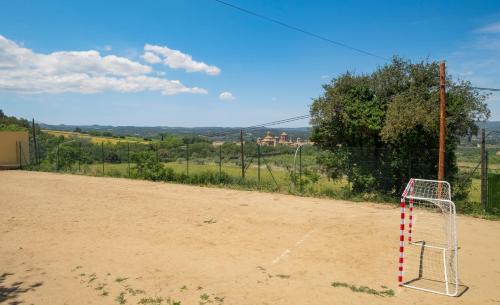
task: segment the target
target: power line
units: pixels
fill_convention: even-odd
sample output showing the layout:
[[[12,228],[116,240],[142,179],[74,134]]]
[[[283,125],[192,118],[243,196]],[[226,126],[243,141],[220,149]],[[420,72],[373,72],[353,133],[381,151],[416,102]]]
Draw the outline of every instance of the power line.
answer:
[[[486,91],[499,92],[500,92],[500,89],[496,88],[479,87],[471,87],[474,89]]]
[[[279,120],[261,124],[249,126],[249,127],[242,128],[237,131],[222,132],[218,133],[213,133],[206,136],[208,137],[221,137],[231,135],[239,134],[241,129],[242,130],[246,133],[247,133],[268,127],[283,124],[300,120],[306,119],[310,117],[310,115],[299,115],[301,116],[297,116]]]
[[[304,34],[327,42],[359,53],[387,61],[391,59],[386,58],[364,50],[354,47],[338,41],[333,40],[323,36],[311,32],[306,30],[280,21],[260,14],[241,7],[235,5],[221,0],[213,0],[219,3],[248,14],[265,20],[279,25],[286,28],[299,32]]]
[[[362,54],[370,56],[387,61],[391,59],[389,59],[378,55],[349,45],[338,41],[333,40],[298,27],[288,24],[278,20],[255,12],[225,1],[221,0],[213,0],[219,3],[226,6],[240,11],[245,13],[262,19],[279,25],[286,28],[302,33],[309,36],[313,37],[350,50],[355,51]],[[478,87],[471,87],[474,89],[486,91],[496,92],[500,92],[500,88]]]
[[[264,127],[276,125],[280,125],[281,124],[299,120],[305,119],[310,117],[310,115],[300,115],[302,116],[298,116],[280,120],[266,123],[252,126],[246,128],[243,130],[246,130]]]

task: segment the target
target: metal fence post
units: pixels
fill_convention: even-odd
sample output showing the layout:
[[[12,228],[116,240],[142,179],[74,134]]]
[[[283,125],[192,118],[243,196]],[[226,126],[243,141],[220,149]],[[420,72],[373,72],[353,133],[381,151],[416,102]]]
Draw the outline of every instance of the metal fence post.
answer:
[[[222,145],[220,145],[219,148],[219,183],[221,182],[222,178]]]
[[[485,135],[485,130],[483,127],[481,130],[481,144],[480,148],[481,158],[481,177],[480,181],[481,185],[480,186],[480,195],[481,205],[484,211],[487,207],[487,176],[486,158]]]
[[[104,142],[101,142],[101,146],[102,160],[102,174],[104,177]]]
[[[303,192],[302,176],[302,146],[303,145],[299,146],[299,183],[300,191]]]
[[[80,141],[79,143],[78,159],[78,170],[80,173],[81,169],[81,147],[82,145]]]
[[[60,170],[59,169],[59,155],[60,145],[58,142],[57,146],[56,157],[56,171]]]
[[[350,178],[351,164],[350,156],[348,148],[346,148],[346,153],[348,157],[347,158],[347,170],[348,188],[348,198],[351,198],[351,182]]]
[[[260,171],[261,163],[261,153],[260,144],[257,145],[257,150],[258,156],[257,154],[258,160],[258,168],[257,172],[258,176],[258,186],[260,189],[261,185],[261,169]]]
[[[490,202],[491,198],[489,198],[489,188],[488,169],[489,157],[488,152],[485,148],[485,175],[486,193],[485,208],[486,210],[490,210],[491,209]]]
[[[38,148],[37,149],[36,132],[36,128],[34,120],[34,117],[32,120],[32,130],[33,136],[34,152],[35,162],[38,166],[39,165]]]
[[[245,171],[244,156],[244,152],[243,135],[243,131],[241,128],[240,133],[240,143],[241,165],[241,174],[243,180],[245,177]]]
[[[189,143],[186,143],[186,173],[188,177],[189,175]]]
[[[130,144],[131,143],[127,142],[127,156],[128,170],[128,174],[129,178],[131,176],[130,167]]]
[[[154,145],[154,146],[156,153],[156,162],[159,163],[159,158],[158,145]]]

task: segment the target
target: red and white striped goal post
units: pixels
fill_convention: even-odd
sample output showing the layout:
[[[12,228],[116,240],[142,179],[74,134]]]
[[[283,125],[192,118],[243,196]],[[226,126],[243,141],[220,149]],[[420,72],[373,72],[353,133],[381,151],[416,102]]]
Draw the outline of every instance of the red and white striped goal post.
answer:
[[[400,218],[401,219],[400,226],[400,236],[399,259],[399,273],[398,278],[399,286],[403,286],[403,280],[404,260],[404,256],[405,226],[405,219],[406,199],[409,189],[413,190],[413,184],[414,179],[412,178],[405,189],[401,197],[400,207],[401,211]],[[411,233],[413,213],[413,198],[410,201],[410,208],[409,237],[409,242],[411,242]]]

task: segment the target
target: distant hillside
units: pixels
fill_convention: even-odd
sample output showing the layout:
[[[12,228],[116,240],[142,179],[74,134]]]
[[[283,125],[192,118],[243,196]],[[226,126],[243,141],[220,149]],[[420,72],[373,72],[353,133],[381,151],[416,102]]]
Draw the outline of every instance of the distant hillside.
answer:
[[[492,121],[490,122],[486,122],[486,125],[485,126],[487,130],[500,130],[500,121]]]
[[[160,126],[150,127],[128,126],[83,125],[52,125],[41,123],[39,124],[42,129],[65,131],[73,131],[78,128],[85,132],[95,131],[104,132],[110,132],[114,135],[123,136],[132,136],[152,138],[160,137],[160,134],[165,134],[181,136],[203,136],[208,137],[213,140],[234,140],[239,138],[239,132],[241,128],[231,127],[172,127]],[[311,132],[311,127],[299,127],[297,128],[264,128],[247,133],[246,137],[250,136],[252,138],[263,137],[268,130],[275,136],[284,131],[293,139],[299,137],[303,139],[309,139]]]
[[[151,127],[129,126],[88,125],[52,125],[40,123],[41,128],[45,129],[63,131],[73,131],[78,128],[85,132],[93,131],[108,132],[118,136],[134,136],[144,138],[159,138],[161,134],[167,134],[181,136],[202,136],[207,137],[211,140],[237,140],[239,137],[239,132],[241,128],[237,127],[177,127],[157,126]],[[270,130],[273,135],[278,135],[284,131],[293,139],[299,137],[303,139],[308,139],[311,134],[311,127],[283,128],[275,127],[277,128],[263,128],[246,134],[246,138],[250,137],[254,139],[265,136],[266,132]],[[492,121],[479,124],[481,126],[485,126],[488,131],[496,130],[500,132],[500,121]],[[489,138],[497,142],[500,138],[500,133],[492,133]]]

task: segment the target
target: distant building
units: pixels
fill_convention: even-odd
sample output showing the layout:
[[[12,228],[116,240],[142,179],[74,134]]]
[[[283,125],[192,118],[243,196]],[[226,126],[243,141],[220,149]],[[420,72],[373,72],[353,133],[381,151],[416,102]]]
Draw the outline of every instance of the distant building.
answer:
[[[294,147],[296,147],[302,144],[309,144],[312,142],[306,141],[302,141],[300,137],[296,138],[296,141],[292,141],[286,132],[282,132],[279,137],[277,136],[273,136],[271,132],[267,130],[266,136],[262,138],[257,138],[257,144],[263,146],[272,146],[274,147],[280,144],[281,145],[286,145]]]
[[[279,138],[278,137],[274,137],[270,131],[267,131],[266,136],[263,138],[257,138],[257,143],[258,145],[267,146],[275,146],[278,144],[279,140]]]
[[[283,143],[287,143],[289,142],[289,138],[286,132],[282,132],[280,135],[279,139],[279,143],[281,144]]]

